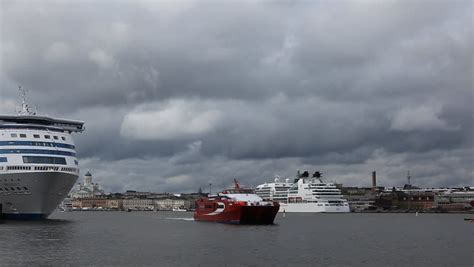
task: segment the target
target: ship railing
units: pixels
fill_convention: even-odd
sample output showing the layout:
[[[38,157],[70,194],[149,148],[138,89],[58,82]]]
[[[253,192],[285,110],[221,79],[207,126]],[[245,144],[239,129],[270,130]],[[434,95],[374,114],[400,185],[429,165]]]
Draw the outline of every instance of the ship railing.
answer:
[[[248,201],[246,202],[247,206],[272,206],[274,205],[273,202],[265,201]]]

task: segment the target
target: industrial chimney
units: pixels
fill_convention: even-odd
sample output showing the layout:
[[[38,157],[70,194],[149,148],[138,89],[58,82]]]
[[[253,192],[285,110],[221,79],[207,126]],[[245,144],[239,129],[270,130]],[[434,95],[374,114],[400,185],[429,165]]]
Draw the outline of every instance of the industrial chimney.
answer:
[[[372,174],[372,192],[375,193],[377,184],[376,183],[376,171],[373,171]]]

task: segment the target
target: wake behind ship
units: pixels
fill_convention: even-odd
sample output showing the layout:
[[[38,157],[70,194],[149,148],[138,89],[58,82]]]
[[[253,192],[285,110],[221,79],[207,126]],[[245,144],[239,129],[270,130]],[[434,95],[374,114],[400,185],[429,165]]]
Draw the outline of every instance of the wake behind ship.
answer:
[[[253,190],[247,189],[242,189],[237,181],[235,179],[235,188],[227,190],[214,196],[210,196],[206,198],[202,198],[196,201],[196,210],[194,214],[194,219],[197,221],[202,221],[237,224],[273,224],[276,215],[279,209],[279,205],[277,202],[267,201],[263,201],[260,197],[253,193]]]
[[[75,183],[78,177],[79,169],[74,142],[71,133],[76,132],[82,132],[84,123],[80,121],[58,119],[46,116],[39,116],[32,112],[25,99],[25,91],[20,89],[23,97],[22,110],[15,115],[0,115],[0,216],[9,219],[45,219],[67,195]]]

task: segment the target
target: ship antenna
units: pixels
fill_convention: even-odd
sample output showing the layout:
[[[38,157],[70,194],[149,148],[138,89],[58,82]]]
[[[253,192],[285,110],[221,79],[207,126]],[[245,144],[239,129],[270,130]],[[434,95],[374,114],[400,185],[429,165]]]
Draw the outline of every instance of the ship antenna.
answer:
[[[36,113],[31,110],[31,108],[27,102],[26,95],[28,91],[27,89],[24,89],[20,86],[18,86],[18,88],[22,102],[21,110],[18,113],[22,115],[35,115]]]
[[[238,181],[234,178],[235,188],[236,189],[240,189],[240,186]]]

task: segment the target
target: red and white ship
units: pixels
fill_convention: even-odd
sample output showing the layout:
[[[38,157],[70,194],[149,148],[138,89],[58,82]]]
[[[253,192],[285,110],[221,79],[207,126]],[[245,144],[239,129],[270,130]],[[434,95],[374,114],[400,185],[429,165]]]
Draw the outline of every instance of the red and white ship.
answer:
[[[197,221],[204,221],[237,224],[273,224],[275,216],[278,212],[279,208],[278,202],[264,201],[250,189],[245,189],[241,188],[238,182],[234,180],[236,188],[223,191],[217,195],[200,198],[196,202],[196,210],[194,214],[194,219]]]

